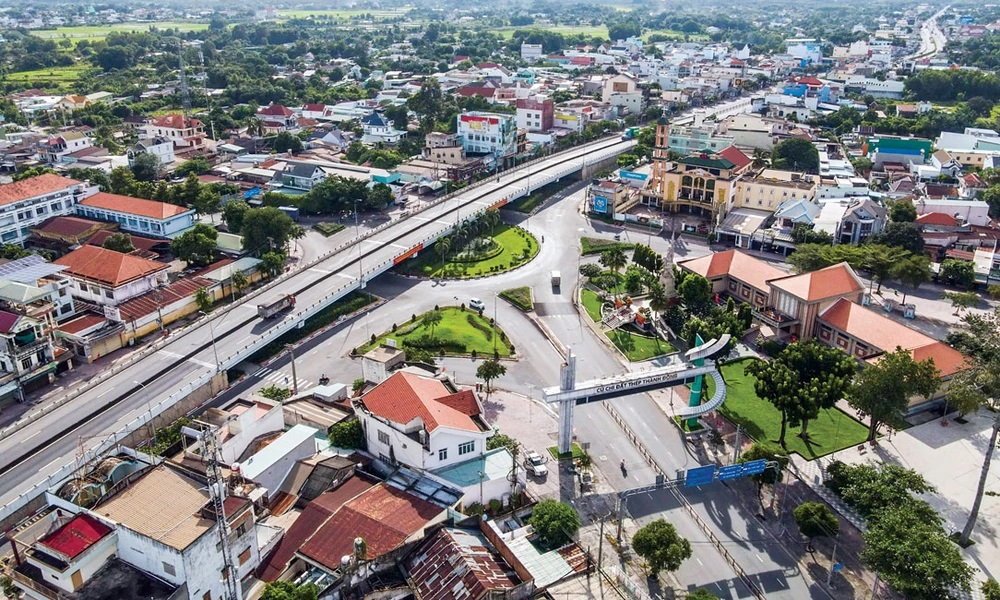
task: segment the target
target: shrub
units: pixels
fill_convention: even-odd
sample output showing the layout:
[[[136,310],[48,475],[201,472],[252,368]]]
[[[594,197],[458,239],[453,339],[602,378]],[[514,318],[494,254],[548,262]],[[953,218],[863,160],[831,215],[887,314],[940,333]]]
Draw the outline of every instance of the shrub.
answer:
[[[493,337],[493,330],[488,326],[483,324],[475,317],[471,314],[467,314],[466,317],[468,323],[474,328],[482,333],[485,337],[487,341],[491,341]]]

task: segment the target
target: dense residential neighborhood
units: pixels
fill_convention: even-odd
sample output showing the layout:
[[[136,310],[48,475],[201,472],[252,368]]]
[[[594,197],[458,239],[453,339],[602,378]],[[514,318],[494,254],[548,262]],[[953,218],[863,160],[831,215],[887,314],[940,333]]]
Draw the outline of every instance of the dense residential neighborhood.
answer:
[[[0,532],[0,597],[42,600],[152,599],[818,598],[1000,599],[1000,471],[995,466],[1000,420],[1000,8],[965,2],[744,3],[502,4],[363,2],[344,5],[114,2],[95,4],[0,3]]]

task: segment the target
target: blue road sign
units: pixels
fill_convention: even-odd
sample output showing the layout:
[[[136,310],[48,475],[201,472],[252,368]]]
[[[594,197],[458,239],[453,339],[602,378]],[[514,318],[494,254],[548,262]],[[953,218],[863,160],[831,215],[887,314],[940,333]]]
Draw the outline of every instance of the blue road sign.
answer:
[[[832,569],[834,573],[838,572],[844,569],[844,564],[840,562],[838,562],[833,565]]]
[[[739,478],[743,476],[743,464],[735,464],[722,467],[718,469],[718,479],[722,481]]]
[[[747,476],[763,473],[766,469],[767,459],[760,459],[753,461],[743,463],[742,475]]]
[[[692,487],[704,485],[712,483],[715,477],[715,465],[709,465],[687,470],[685,478],[685,487]]]

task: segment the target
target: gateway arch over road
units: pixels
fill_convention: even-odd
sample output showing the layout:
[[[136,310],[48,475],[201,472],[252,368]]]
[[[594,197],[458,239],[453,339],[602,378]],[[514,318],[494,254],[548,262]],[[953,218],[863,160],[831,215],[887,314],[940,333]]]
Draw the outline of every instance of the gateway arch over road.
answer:
[[[570,347],[567,352],[567,358],[560,370],[560,386],[543,389],[543,398],[545,402],[559,405],[559,426],[558,449],[560,454],[571,452],[574,407],[578,404],[607,400],[619,397],[692,382],[707,375],[713,379],[715,390],[713,396],[705,403],[698,402],[695,406],[684,407],[677,412],[678,417],[691,418],[707,414],[722,405],[726,397],[726,386],[714,360],[730,342],[730,335],[726,334],[718,339],[713,339],[684,353],[685,360],[679,363],[644,371],[630,373],[576,383],[576,358]],[[707,360],[711,360],[713,364],[702,364]]]

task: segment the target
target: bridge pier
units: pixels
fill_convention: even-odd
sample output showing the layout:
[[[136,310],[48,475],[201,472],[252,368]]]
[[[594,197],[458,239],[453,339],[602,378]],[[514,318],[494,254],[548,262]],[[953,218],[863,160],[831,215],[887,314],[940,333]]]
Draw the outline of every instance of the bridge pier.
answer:
[[[572,398],[559,400],[559,426],[558,451],[560,455],[572,452],[573,424],[573,417],[576,400]],[[567,357],[560,370],[560,391],[571,391],[575,389],[576,383],[576,358],[571,348],[567,346]]]

